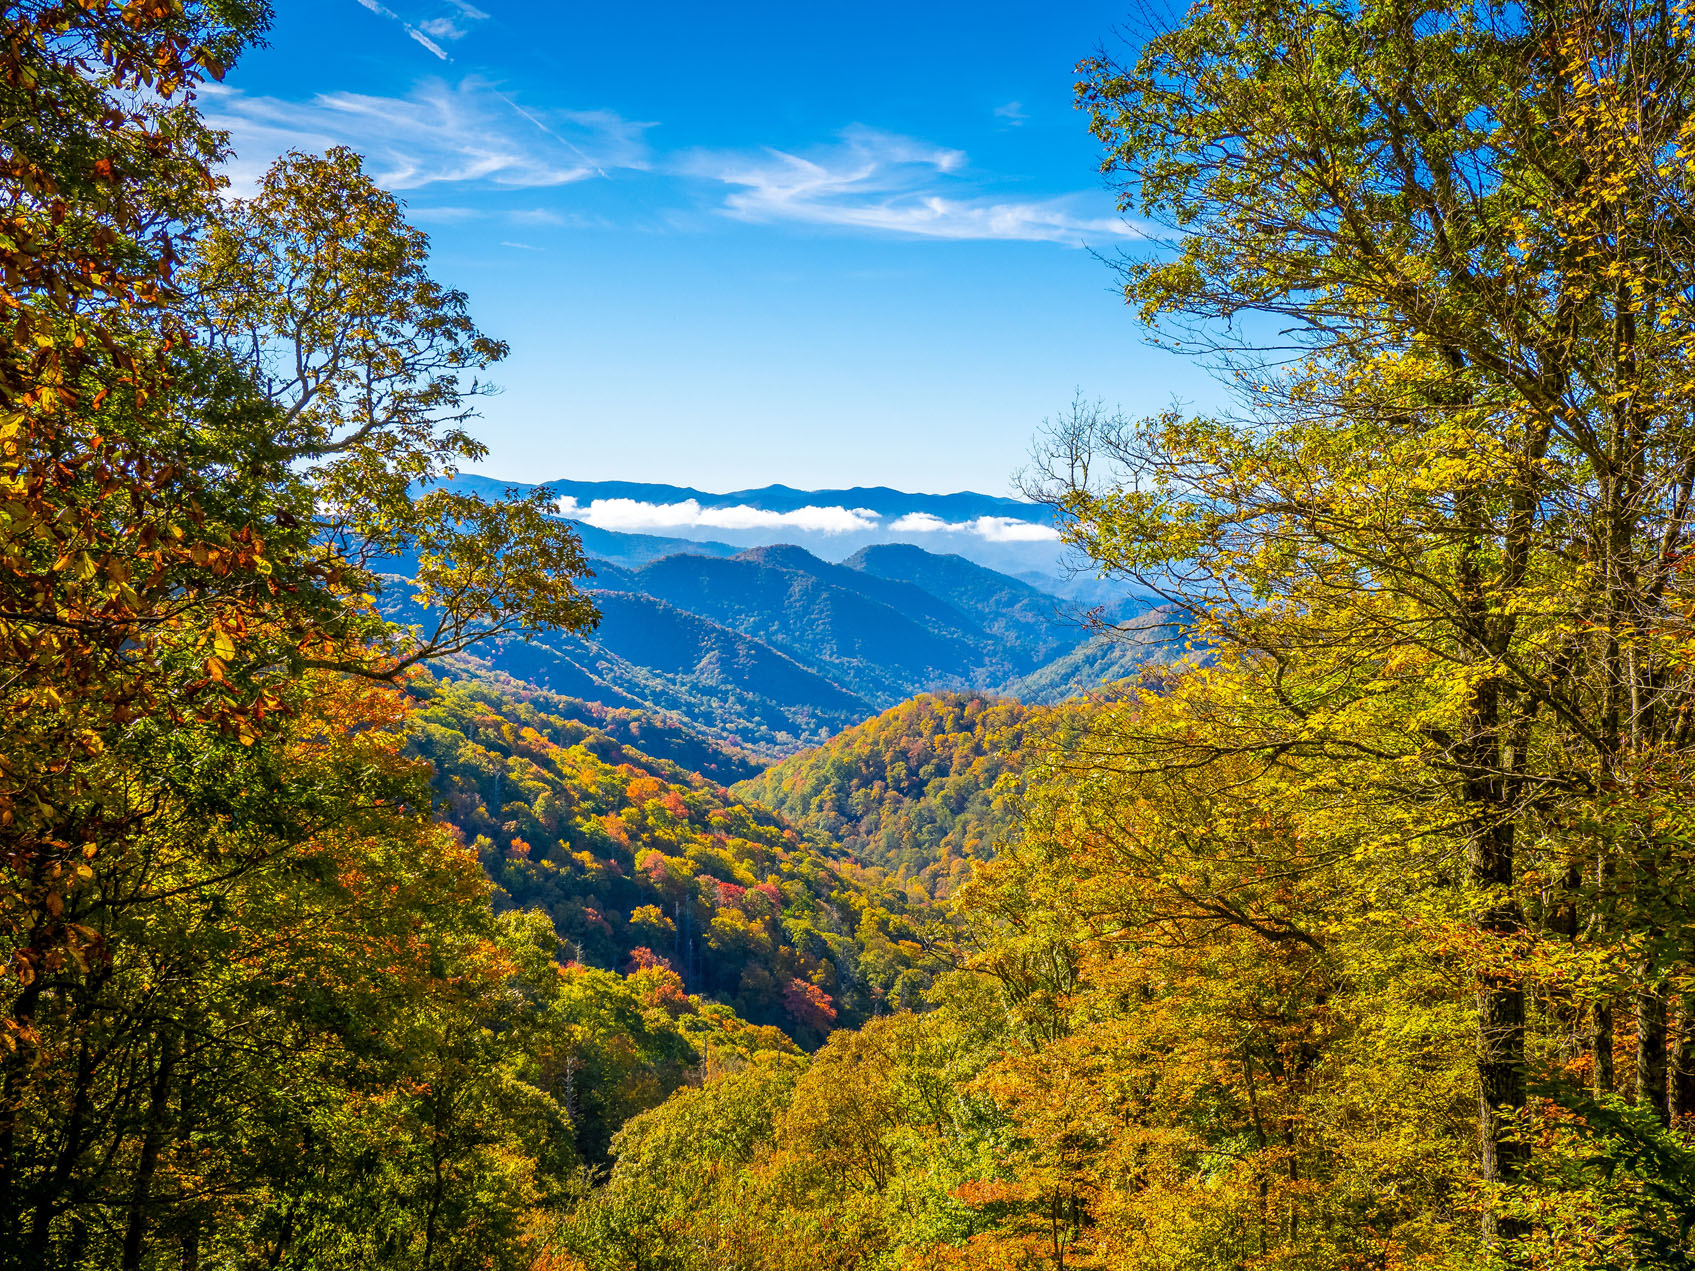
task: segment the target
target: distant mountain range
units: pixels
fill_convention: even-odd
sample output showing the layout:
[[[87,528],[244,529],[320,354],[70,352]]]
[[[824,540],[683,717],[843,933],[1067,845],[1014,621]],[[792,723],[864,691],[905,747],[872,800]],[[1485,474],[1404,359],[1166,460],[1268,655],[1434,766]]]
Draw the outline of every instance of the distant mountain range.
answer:
[[[591,587],[603,617],[599,629],[586,636],[553,633],[480,645],[478,655],[488,667],[555,693],[618,707],[674,713],[712,737],[773,757],[812,745],[917,693],[946,690],[1012,692],[1029,701],[1053,701],[1176,655],[1167,631],[1152,629],[1140,639],[1102,641],[1083,626],[1074,607],[1048,593],[955,555],[937,555],[909,545],[889,544],[865,548],[837,565],[792,545],[758,547],[726,555],[675,552],[633,566],[596,559]],[[410,622],[403,586],[389,586],[383,603],[395,618]]]
[[[560,500],[561,514],[578,525],[591,555],[621,565],[639,565],[677,551],[727,556],[749,547],[797,544],[822,559],[840,563],[864,547],[902,542],[936,553],[958,555],[1005,574],[1016,575],[1041,588],[1074,593],[1065,583],[1064,552],[1047,506],[976,492],[925,494],[880,487],[804,490],[781,485],[722,493],[657,483],[610,481],[507,482],[479,475],[460,475],[453,485],[494,500],[508,490],[529,491],[544,486]],[[1121,595],[1123,588],[1084,587],[1084,599]]]
[[[596,501],[625,500],[662,507],[694,501],[706,510],[746,506],[770,512],[792,512],[809,507],[838,507],[870,510],[887,519],[925,513],[953,523],[994,516],[1047,525],[1050,518],[1046,506],[1014,499],[968,491],[940,494],[907,492],[887,487],[855,487],[836,489],[803,490],[779,484],[752,489],[718,493],[659,483],[559,479],[518,485],[522,489],[544,484],[558,495],[588,507]],[[462,487],[490,493],[512,487],[515,483],[464,473],[454,482]]]

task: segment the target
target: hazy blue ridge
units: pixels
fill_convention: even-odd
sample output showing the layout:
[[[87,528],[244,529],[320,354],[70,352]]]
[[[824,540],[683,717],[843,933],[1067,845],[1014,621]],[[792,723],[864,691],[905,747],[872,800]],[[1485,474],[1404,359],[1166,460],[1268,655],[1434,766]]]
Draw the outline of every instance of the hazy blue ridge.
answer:
[[[901,544],[871,545],[838,565],[791,544],[773,544],[722,555],[675,551],[645,562],[596,560],[585,586],[603,613],[598,629],[578,635],[550,631],[487,642],[474,651],[487,667],[542,690],[616,709],[671,714],[708,737],[771,759],[814,744],[916,694],[953,691],[998,693],[1045,703],[1133,674],[1141,664],[1174,660],[1175,653],[1152,635],[1116,642],[1096,639],[1079,619],[1076,605],[967,559]],[[424,622],[407,599],[406,561],[390,561],[378,603],[397,622]]]
[[[969,491],[936,494],[896,490],[889,487],[854,487],[839,489],[803,490],[779,484],[720,493],[667,484],[623,481],[585,481],[562,479],[530,483],[506,481],[475,474],[462,474],[452,480],[454,487],[495,499],[507,490],[529,491],[544,485],[559,497],[570,497],[585,506],[598,499],[624,499],[660,505],[696,501],[704,508],[725,508],[745,505],[772,512],[789,512],[809,506],[863,508],[890,518],[925,512],[955,523],[986,516],[1047,524],[1053,519],[1047,506],[1004,497]]]

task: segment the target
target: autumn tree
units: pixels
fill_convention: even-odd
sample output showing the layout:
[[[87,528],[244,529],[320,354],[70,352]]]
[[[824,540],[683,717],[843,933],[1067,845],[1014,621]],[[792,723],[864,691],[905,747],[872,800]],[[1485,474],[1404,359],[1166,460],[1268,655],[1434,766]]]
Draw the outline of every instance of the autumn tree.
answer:
[[[494,635],[524,634],[541,626],[579,629],[595,621],[595,609],[568,581],[588,571],[579,542],[552,510],[545,490],[493,504],[441,485],[462,464],[484,458],[487,449],[466,430],[476,398],[491,387],[476,376],[506,354],[507,346],[476,329],[464,295],[429,276],[427,236],[405,222],[399,201],[371,181],[356,153],[337,147],[324,156],[287,153],[270,168],[253,197],[235,200],[196,237],[187,283],[201,349],[254,382],[263,401],[263,431],[243,458],[276,487],[310,493],[322,553],[376,589],[370,570],[403,575],[406,600],[427,620],[408,641],[376,625],[394,644],[385,658],[308,648],[302,664],[391,678],[421,662],[460,651]]]
[[[223,202],[219,138],[197,114],[193,92],[263,30],[262,5],[14,4],[0,25],[0,92],[6,97],[0,428],[0,643],[5,649],[0,760],[0,1230],[0,1263],[140,1266],[165,1239],[193,1266],[214,1200],[240,1208],[266,1186],[304,1184],[326,1133],[302,1087],[379,1089],[386,1078],[347,1048],[362,1035],[392,1058],[481,1036],[512,975],[477,924],[488,903],[474,860],[426,825],[427,798],[398,756],[398,715],[325,673],[391,684],[420,662],[492,633],[589,624],[594,612],[573,585],[584,566],[576,538],[529,502],[499,507],[420,489],[478,452],[463,427],[474,386],[461,378],[503,352],[469,324],[462,297],[429,279],[425,243],[348,154],[284,160],[253,202]],[[349,1033],[374,967],[418,969],[417,1025],[436,1019],[435,1042],[406,1041],[391,1017]],[[404,556],[432,628],[396,631],[374,615],[375,565]],[[407,926],[403,882],[444,915],[432,935]],[[313,381],[279,389],[274,372],[286,333]],[[397,878],[388,867],[407,844],[445,871]],[[285,226],[289,251],[265,258],[239,245]],[[401,906],[386,923],[338,924],[381,898]],[[419,1135],[473,1149],[442,1112]],[[369,754],[336,746],[330,727],[371,734]],[[302,1230],[285,1209],[266,1241]],[[259,311],[232,302],[237,293],[278,299]],[[288,997],[305,982],[328,992],[314,1003]],[[386,1080],[434,1082],[400,1066]],[[294,961],[290,931],[313,949]],[[480,979],[484,997],[454,1001]],[[381,391],[353,393],[353,375]]]
[[[1523,1123],[1532,1079],[1585,1076],[1604,1092],[1614,1088],[1615,1002],[1629,994],[1638,1099],[1665,1115],[1668,1005],[1692,964],[1681,930],[1683,848],[1665,813],[1684,797],[1692,708],[1684,557],[1691,530],[1688,413],[1691,98],[1685,12],[1653,6],[1222,4],[1197,8],[1149,39],[1133,62],[1087,61],[1080,90],[1126,208],[1169,230],[1166,247],[1125,262],[1125,294],[1161,338],[1209,358],[1239,392],[1236,414],[1130,423],[1085,411],[1055,435],[1033,484],[1062,508],[1070,536],[1105,570],[1136,578],[1193,614],[1201,640],[1240,651],[1239,669],[1271,712],[1203,745],[1149,737],[1149,752],[1200,764],[1252,758],[1272,771],[1316,762],[1363,773],[1388,764],[1387,788],[1429,818],[1421,843],[1451,845],[1475,991],[1480,1176],[1492,1189],[1485,1234],[1528,1235],[1508,1196],[1531,1162]],[[1402,726],[1362,731],[1349,716],[1392,699]]]

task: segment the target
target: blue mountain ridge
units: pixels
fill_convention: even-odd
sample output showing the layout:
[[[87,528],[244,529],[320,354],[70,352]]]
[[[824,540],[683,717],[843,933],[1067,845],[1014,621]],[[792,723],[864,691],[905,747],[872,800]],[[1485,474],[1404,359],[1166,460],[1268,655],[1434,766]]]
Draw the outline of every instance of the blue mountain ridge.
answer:
[[[771,512],[790,512],[809,506],[867,509],[890,519],[913,513],[927,513],[954,523],[990,516],[1046,525],[1052,518],[1046,506],[1004,497],[968,491],[937,494],[909,492],[886,487],[853,487],[838,489],[803,490],[780,484],[722,493],[660,483],[617,481],[584,481],[565,479],[533,483],[510,482],[475,474],[461,474],[453,480],[457,487],[495,497],[509,488],[526,492],[544,486],[561,497],[571,497],[584,507],[598,499],[625,499],[662,505],[694,500],[704,508],[725,508],[745,505]]]
[[[707,736],[771,758],[814,744],[917,693],[945,690],[1020,694],[1030,700],[1053,700],[1131,674],[1144,662],[1170,660],[1169,640],[1149,638],[1130,648],[1092,638],[1073,605],[957,555],[938,555],[904,543],[869,546],[837,565],[794,545],[751,547],[728,556],[685,551],[629,564],[594,558],[586,586],[603,616],[598,629],[580,634],[548,632],[490,642],[475,651],[487,666],[545,690],[614,708],[645,710],[681,719]],[[406,600],[407,561],[395,559],[378,603],[399,622],[423,621]]]

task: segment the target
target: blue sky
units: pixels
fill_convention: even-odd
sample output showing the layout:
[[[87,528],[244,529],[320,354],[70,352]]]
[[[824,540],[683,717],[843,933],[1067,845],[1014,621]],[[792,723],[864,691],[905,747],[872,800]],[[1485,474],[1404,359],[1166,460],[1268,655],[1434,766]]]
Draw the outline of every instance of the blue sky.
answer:
[[[887,484],[909,489],[1005,491],[1043,417],[1063,409],[1076,388],[1140,414],[1213,395],[1195,366],[1147,349],[1099,253],[1136,245],[1097,175],[1098,150],[1070,99],[1076,61],[1112,38],[1124,11],[1116,4],[520,4],[504,0],[284,0],[266,48],[253,52],[204,100],[208,113],[234,137],[238,186],[283,149],[352,144],[433,238],[437,276],[467,291],[480,324],[513,346],[478,430],[493,450],[482,471],[504,479],[638,479],[724,490],[780,482],[803,487]]]

